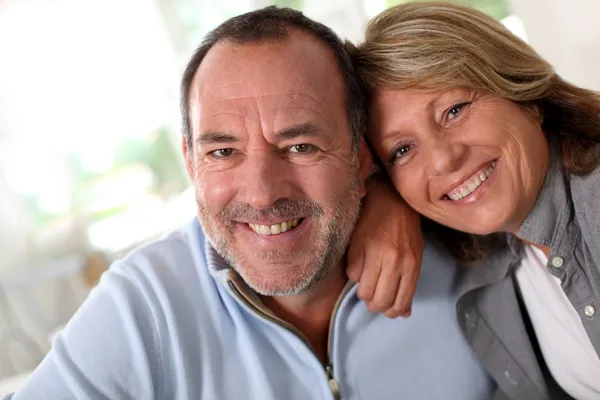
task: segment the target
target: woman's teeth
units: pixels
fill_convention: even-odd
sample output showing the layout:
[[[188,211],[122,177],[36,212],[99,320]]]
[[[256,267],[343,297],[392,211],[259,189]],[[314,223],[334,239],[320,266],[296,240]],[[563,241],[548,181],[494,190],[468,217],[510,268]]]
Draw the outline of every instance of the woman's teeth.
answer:
[[[492,161],[492,163],[486,168],[484,168],[477,172],[464,183],[462,185],[450,192],[447,195],[451,200],[456,201],[461,199],[469,195],[474,191],[490,176],[496,165],[496,161]]]
[[[283,233],[296,227],[299,223],[300,219],[292,219],[294,220],[284,221],[278,224],[270,225],[248,224],[253,231],[259,234],[264,235],[273,235]]]

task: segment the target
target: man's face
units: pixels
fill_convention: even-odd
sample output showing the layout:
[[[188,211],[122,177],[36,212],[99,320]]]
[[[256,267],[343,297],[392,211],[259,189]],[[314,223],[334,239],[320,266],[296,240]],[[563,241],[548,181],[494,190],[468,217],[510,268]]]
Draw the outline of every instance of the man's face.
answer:
[[[219,43],[210,50],[201,64],[194,79],[190,96],[190,115],[194,143],[192,149],[184,148],[188,170],[196,188],[199,218],[209,239],[215,248],[255,291],[263,295],[290,295],[306,292],[339,265],[358,215],[360,199],[365,188],[359,177],[360,157],[352,152],[344,96],[344,85],[333,56],[327,47],[308,34],[293,31],[285,40],[256,44]]]

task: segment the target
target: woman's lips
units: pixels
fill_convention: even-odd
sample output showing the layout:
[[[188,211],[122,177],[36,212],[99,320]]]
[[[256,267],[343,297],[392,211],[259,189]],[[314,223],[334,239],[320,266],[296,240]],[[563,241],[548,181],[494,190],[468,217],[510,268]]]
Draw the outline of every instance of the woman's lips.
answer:
[[[477,171],[468,178],[464,180],[461,184],[446,194],[447,198],[453,201],[457,201],[462,199],[470,195],[476,190],[487,180],[494,170],[497,163],[495,159]]]

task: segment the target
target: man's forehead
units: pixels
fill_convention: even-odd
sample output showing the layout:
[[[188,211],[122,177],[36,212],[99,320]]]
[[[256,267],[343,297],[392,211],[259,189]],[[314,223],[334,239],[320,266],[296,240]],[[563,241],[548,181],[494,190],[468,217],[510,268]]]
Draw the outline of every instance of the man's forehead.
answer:
[[[308,33],[293,31],[285,38],[254,43],[239,44],[226,41],[217,44],[209,50],[195,75],[192,85],[191,100],[202,101],[225,98],[288,95],[296,95],[292,100],[297,100],[303,96],[307,96],[330,101],[332,94],[344,90],[341,74],[331,50],[321,41]]]

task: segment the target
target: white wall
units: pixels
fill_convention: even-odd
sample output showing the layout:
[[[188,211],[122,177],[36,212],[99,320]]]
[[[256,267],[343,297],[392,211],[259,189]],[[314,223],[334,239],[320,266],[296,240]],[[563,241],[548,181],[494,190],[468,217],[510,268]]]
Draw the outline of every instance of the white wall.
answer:
[[[577,85],[596,90],[600,90],[600,1],[594,0],[510,0],[511,10],[522,19],[530,43],[539,53],[543,57],[555,66],[556,70],[563,78]]]
[[[29,244],[30,233],[28,226],[27,220],[20,204],[13,192],[9,190],[7,183],[0,168],[0,274],[1,271],[26,262],[28,251],[31,248]]]
[[[369,17],[367,15],[362,1],[358,0],[339,0],[330,2],[319,0],[304,0],[304,7],[303,11],[307,16],[325,24],[331,28],[339,35],[343,38],[356,42],[361,41],[364,37],[363,32]]]

